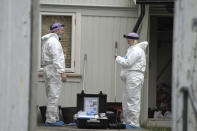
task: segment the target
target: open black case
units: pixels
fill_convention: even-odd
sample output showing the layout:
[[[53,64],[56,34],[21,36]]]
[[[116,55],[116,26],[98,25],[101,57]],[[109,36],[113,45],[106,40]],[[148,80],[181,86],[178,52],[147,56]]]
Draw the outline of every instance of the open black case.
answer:
[[[85,94],[83,90],[80,94],[77,94],[77,114],[75,114],[74,118],[76,121],[78,129],[79,128],[100,128],[104,129],[108,128],[108,119],[106,115],[106,107],[107,95],[102,93],[101,90],[99,94]]]

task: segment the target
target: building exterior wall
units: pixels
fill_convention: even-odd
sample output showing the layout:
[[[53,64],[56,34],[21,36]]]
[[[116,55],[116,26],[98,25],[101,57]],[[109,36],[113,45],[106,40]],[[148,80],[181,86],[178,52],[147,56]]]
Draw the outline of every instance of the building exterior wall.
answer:
[[[180,89],[184,86],[191,89],[193,94],[196,99],[197,95],[197,72],[196,74],[197,66],[197,57],[196,59],[197,51],[197,26],[194,22],[194,18],[195,20],[197,18],[197,14],[192,12],[197,12],[197,2],[192,0],[183,0],[181,1],[176,1],[175,8],[174,32],[173,47],[173,95],[172,93],[173,101],[173,131],[179,131],[183,130],[182,128],[184,123],[183,122],[183,113],[182,115],[183,107],[183,94]],[[187,122],[189,131],[195,131],[197,130],[197,126],[193,108],[191,107],[191,103],[189,99],[188,102],[188,120]]]
[[[140,116],[141,124],[147,125],[145,124],[147,124],[148,116],[148,94],[149,86],[148,88],[149,78],[149,46],[148,46],[145,52],[146,54],[146,71],[144,77],[144,83],[141,94],[141,112]],[[150,31],[149,30],[149,6],[146,5],[145,8],[145,12],[144,17],[138,31],[138,33],[140,36],[140,41],[148,41],[149,43],[149,35]],[[149,45],[151,44],[150,42]]]
[[[18,1],[10,0],[1,0],[0,9],[0,23],[1,27],[0,30],[0,62],[1,60],[0,69],[1,74],[0,77],[0,114],[1,118],[0,123],[0,130],[3,131],[15,131],[13,130],[22,131],[28,131],[28,123],[29,103],[30,67],[30,58],[31,36],[31,0],[22,0]]]
[[[84,54],[86,53],[88,57],[87,62],[86,70],[85,91],[88,93],[99,93],[99,91],[104,91],[102,92],[108,94],[108,101],[114,101],[114,54],[114,45],[116,40],[118,43],[118,55],[124,55],[126,51],[127,47],[126,40],[122,36],[132,31],[133,28],[137,19],[137,9],[113,9],[107,8],[108,9],[95,8],[89,8],[81,9],[78,7],[69,9],[69,8],[64,9],[64,8],[59,9],[59,8],[52,6],[42,6],[41,11],[52,12],[75,12],[80,15],[81,19],[80,23],[81,25],[81,30],[80,34],[81,39],[80,44],[80,73],[82,76],[83,70]],[[76,93],[80,93],[82,89],[82,83],[81,78],[76,78],[72,79],[69,79],[67,83],[64,83],[63,92],[61,96],[60,102],[62,106],[76,106]],[[38,97],[39,105],[45,104],[46,99],[45,94],[45,90],[43,80],[43,78],[40,79],[39,94],[43,94]],[[119,76],[120,70],[120,66],[117,69],[117,94],[117,99],[119,102],[121,101],[123,84],[120,80]]]
[[[78,21],[76,26],[79,26],[78,35],[76,39],[76,48],[80,47],[79,48],[80,55],[79,62],[79,69],[77,74],[83,75],[84,54],[87,54],[86,74],[85,85],[85,92],[95,94],[101,91],[107,95],[107,102],[114,102],[115,98],[115,80],[114,76],[117,72],[117,79],[116,77],[117,87],[116,102],[122,102],[122,91],[125,86],[121,80],[119,76],[121,68],[118,64],[117,69],[115,73],[114,68],[115,42],[118,41],[118,55],[124,56],[126,52],[127,48],[127,41],[123,38],[123,34],[126,34],[132,31],[134,27],[138,17],[138,6],[131,8],[126,7],[124,8],[99,7],[91,6],[93,7],[85,6],[77,6],[75,5],[71,6],[61,5],[63,6],[55,5],[41,4],[41,12],[72,12],[76,13]],[[82,78],[78,77],[69,77],[68,82],[64,83],[60,100],[61,107],[76,107],[76,94],[81,92],[82,88]],[[147,13],[143,20],[138,33],[141,35],[141,41],[147,40],[148,36],[148,8],[146,8]],[[39,80],[38,93],[38,105],[45,105],[46,103],[45,89],[44,86],[43,79],[42,76]],[[147,93],[148,79],[146,74],[145,83],[145,87],[143,88],[142,101],[142,108],[144,108],[142,117],[147,118]]]
[[[40,4],[56,5],[68,5],[83,6],[102,6],[117,7],[129,7],[134,6],[134,4],[133,0],[40,0]]]
[[[89,16],[85,16],[83,17],[82,18],[82,41],[81,54],[87,53],[88,57],[86,87],[87,85],[86,91],[89,93],[99,93],[97,92],[102,91],[107,94],[108,94],[108,101],[114,101],[114,90],[115,86],[114,75],[115,75],[114,68],[114,53],[115,41],[119,42],[118,43],[118,54],[121,55],[125,55],[127,45],[126,40],[122,38],[122,34],[127,33],[131,30],[133,26],[135,21],[135,18],[123,17],[122,18],[118,16],[113,17],[94,16],[95,17]],[[119,76],[120,71],[120,67],[118,65],[117,76],[118,76],[116,80],[117,82],[117,101],[121,101],[122,92],[122,88],[124,87],[121,82]]]

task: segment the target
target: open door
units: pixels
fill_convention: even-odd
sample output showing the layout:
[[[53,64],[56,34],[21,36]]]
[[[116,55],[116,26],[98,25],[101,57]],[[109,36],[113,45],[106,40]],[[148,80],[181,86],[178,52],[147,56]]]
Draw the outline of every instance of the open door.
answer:
[[[171,88],[172,82],[171,80],[172,76],[172,49],[173,27],[173,17],[171,16],[151,16],[150,19],[150,36],[149,55],[149,84],[148,99],[149,97],[148,104],[149,109],[148,116],[149,118],[164,119],[171,119],[171,98],[172,86]]]

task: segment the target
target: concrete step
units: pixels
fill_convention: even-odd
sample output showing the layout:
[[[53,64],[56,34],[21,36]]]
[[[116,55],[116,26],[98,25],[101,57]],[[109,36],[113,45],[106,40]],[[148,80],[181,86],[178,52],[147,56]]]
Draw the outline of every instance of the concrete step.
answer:
[[[38,126],[36,131],[103,131],[107,130],[114,131],[122,131],[120,130],[125,131],[133,131],[130,129],[80,129],[75,126],[70,126],[66,125],[62,127],[47,127],[43,125],[40,125]],[[147,129],[143,129],[141,130],[132,130],[135,131],[149,131]]]

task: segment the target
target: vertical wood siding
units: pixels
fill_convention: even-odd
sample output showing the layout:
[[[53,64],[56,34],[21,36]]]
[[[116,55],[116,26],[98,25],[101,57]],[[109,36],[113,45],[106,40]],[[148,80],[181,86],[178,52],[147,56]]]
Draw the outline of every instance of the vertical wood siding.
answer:
[[[108,17],[86,16],[82,17],[82,49],[81,47],[82,57],[86,52],[88,56],[87,64],[86,81],[86,92],[91,93],[99,93],[99,91],[104,91],[102,92],[108,94],[108,101],[114,101],[114,65],[114,44],[116,40],[118,43],[118,54],[121,55],[125,55],[126,50],[127,48],[127,44],[126,40],[122,37],[124,33],[125,34],[128,34],[126,33],[131,32],[131,30],[134,25],[136,19],[135,18],[123,17]],[[120,71],[120,67],[118,64],[117,69],[117,100],[121,102],[122,90],[123,87],[119,77]],[[83,63],[83,58],[81,58],[81,63]]]

